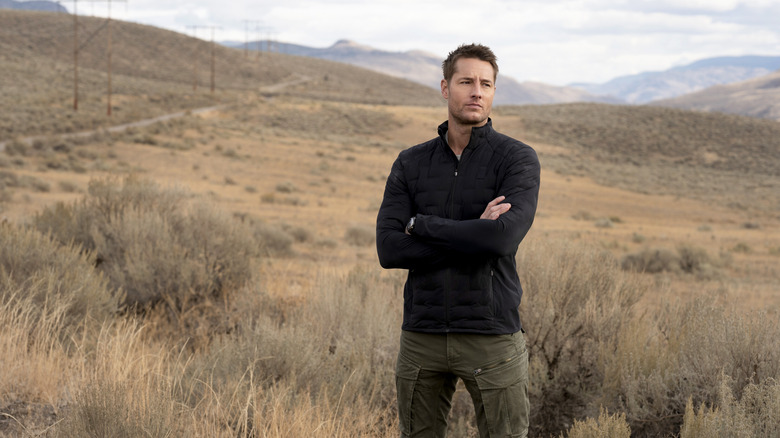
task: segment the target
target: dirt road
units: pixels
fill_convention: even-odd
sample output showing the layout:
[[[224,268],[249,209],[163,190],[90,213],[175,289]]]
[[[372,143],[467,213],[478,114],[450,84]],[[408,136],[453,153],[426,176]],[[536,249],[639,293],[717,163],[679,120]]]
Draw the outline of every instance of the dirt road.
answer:
[[[185,116],[189,114],[200,114],[220,110],[228,105],[213,106],[167,114],[152,118],[109,127],[75,133],[57,134],[53,134],[37,136],[33,136],[22,138],[21,141],[31,145],[37,140],[41,140],[53,136],[58,136],[61,138],[76,138],[89,136],[104,129],[111,133],[124,131],[129,128],[146,126],[157,122],[164,121]],[[2,141],[0,144],[0,152],[4,151],[6,144],[10,141]]]

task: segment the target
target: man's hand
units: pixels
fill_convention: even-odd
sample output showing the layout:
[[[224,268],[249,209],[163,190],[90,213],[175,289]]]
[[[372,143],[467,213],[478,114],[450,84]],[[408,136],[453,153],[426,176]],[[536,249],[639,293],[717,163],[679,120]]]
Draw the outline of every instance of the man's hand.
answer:
[[[507,203],[501,203],[505,198],[505,196],[499,196],[493,200],[487,205],[485,210],[480,217],[480,219],[484,219],[495,220],[502,214],[506,212],[511,208],[511,204]]]

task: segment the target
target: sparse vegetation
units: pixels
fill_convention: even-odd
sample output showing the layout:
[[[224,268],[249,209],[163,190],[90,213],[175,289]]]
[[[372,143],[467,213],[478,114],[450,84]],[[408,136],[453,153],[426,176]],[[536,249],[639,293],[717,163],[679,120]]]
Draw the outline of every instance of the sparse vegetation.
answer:
[[[187,192],[175,189],[164,189],[149,181],[131,177],[120,183],[109,180],[95,180],[90,183],[87,195],[80,201],[47,208],[35,217],[33,226],[64,244],[75,244],[94,255],[94,263],[99,271],[105,275],[113,289],[122,291],[125,295],[125,307],[141,311],[162,305],[174,325],[186,329],[203,323],[187,319],[218,311],[235,291],[251,279],[251,259],[256,255],[256,246],[248,227],[224,215],[211,205],[186,202]]]
[[[294,238],[281,227],[272,225],[257,220],[252,226],[254,235],[260,249],[261,253],[271,256],[288,256],[293,253],[292,246]]]
[[[580,421],[575,419],[573,427],[564,435],[561,435],[561,438],[600,438],[631,438],[631,430],[625,419],[625,414],[610,414],[602,409],[598,419],[590,418]]]
[[[355,268],[345,276],[321,275],[310,297],[300,301],[274,297],[252,285],[233,288],[225,315],[234,328],[182,355],[177,336],[161,335],[159,323],[167,324],[164,314],[152,313],[145,315],[147,330],[132,324],[136,315],[112,313],[104,324],[93,321],[87,326],[102,333],[98,337],[70,338],[74,348],[55,347],[59,365],[70,376],[48,390],[55,400],[71,392],[65,421],[50,426],[63,435],[101,433],[113,436],[138,430],[199,436],[290,436],[389,436],[396,435],[392,376],[401,308],[399,290],[404,278],[398,272],[385,277],[373,266]],[[707,436],[708,423],[747,421],[753,431],[775,430],[777,423],[761,412],[772,412],[780,369],[780,325],[766,315],[744,315],[698,301],[685,306],[671,303],[660,312],[641,311],[637,305],[646,291],[657,293],[657,286],[641,275],[624,272],[611,254],[591,247],[546,240],[524,243],[518,260],[525,291],[522,313],[530,356],[532,423],[534,435],[607,436],[630,436],[660,436],[682,430],[685,436]],[[131,179],[120,186],[104,182],[91,184],[92,201],[82,201],[81,206],[101,206],[118,218],[152,205],[171,214],[181,211],[179,195]],[[70,254],[89,274],[73,272],[73,278],[102,278],[93,265],[101,251],[80,254],[76,247],[61,246],[34,230],[0,227],[26,239],[35,238],[59,257]],[[37,329],[41,342],[26,350],[6,343],[1,356],[27,363],[51,347],[49,337],[60,337],[59,323]],[[12,315],[42,311],[29,300],[10,300],[0,310],[0,317],[14,333],[14,341],[29,329]],[[475,430],[460,388],[451,433],[462,437]],[[51,263],[38,257],[19,258],[19,254],[36,246],[25,242],[6,247],[12,264],[24,260],[48,267]],[[34,393],[45,390],[29,371],[21,381]],[[52,278],[62,278],[61,269],[74,271],[68,264],[51,271]],[[718,406],[691,415],[691,406]],[[18,287],[11,284],[9,297],[19,296]],[[168,195],[179,202],[159,202]],[[163,246],[175,245],[169,239],[159,243]],[[724,399],[726,388],[734,396]],[[761,411],[750,410],[760,402]],[[84,360],[81,355],[102,358]]]
[[[348,244],[356,246],[366,246],[374,244],[376,231],[372,228],[363,226],[351,226],[346,231],[344,237],[345,240]]]
[[[717,273],[716,269],[718,265],[703,248],[684,244],[680,244],[675,252],[665,248],[645,248],[638,253],[625,255],[620,263],[624,270],[647,273],[658,273],[662,272],[695,274],[705,278],[713,278]]]
[[[288,82],[286,86],[268,89],[267,95],[303,96],[328,101],[367,102],[383,104],[437,105],[441,102],[435,90],[404,80],[386,77],[371,71],[321,60],[303,61],[299,58],[267,52],[263,63],[245,57],[241,50],[217,46],[215,51],[216,93],[208,92],[211,43],[167,30],[117,20],[112,23],[112,59],[114,102],[111,118],[106,115],[105,96],[105,44],[98,44],[105,32],[104,19],[84,16],[79,18],[81,47],[79,61],[79,110],[73,111],[73,87],[69,75],[72,71],[72,17],[66,14],[4,10],[0,20],[0,50],[4,55],[5,78],[14,78],[13,83],[0,88],[0,109],[5,116],[0,121],[0,141],[23,136],[85,131],[114,123],[122,123],[149,118],[177,111],[211,106],[224,101],[234,101],[247,91]],[[201,86],[193,90],[192,61],[198,62],[200,74],[195,80]],[[322,80],[322,70],[330,71],[329,80]]]
[[[606,105],[589,103],[575,103],[558,105],[526,106],[502,106],[495,110],[497,115],[518,117],[519,122],[516,131],[507,131],[532,142],[553,143],[566,146],[568,153],[546,156],[545,166],[563,174],[589,177],[605,185],[650,194],[668,194],[722,203],[736,209],[776,210],[776,203],[767,202],[780,188],[777,183],[767,181],[780,172],[780,164],[776,158],[776,152],[780,146],[780,125],[776,121],[716,113],[707,113],[649,106]]]
[[[8,71],[0,79],[0,144],[0,293],[0,436],[65,436],[320,437],[397,436],[393,376],[405,272],[382,271],[375,261],[373,222],[389,167],[400,149],[433,136],[444,113],[437,92],[334,63],[268,53],[261,63],[244,59],[242,51],[220,48],[217,59],[233,68],[218,70],[218,92],[192,91],[191,70],[194,50],[210,48],[204,41],[135,24],[117,22],[115,115],[105,118],[103,45],[99,42],[102,19],[85,17],[82,34],[96,37],[84,46],[80,110],[72,112],[70,40],[72,22],[67,16],[12,12],[0,14],[0,57]],[[545,174],[542,209],[517,258],[524,289],[522,317],[531,359],[532,436],[777,436],[779,347],[776,184],[776,123],[652,108],[578,104],[495,109],[494,124],[501,131],[539,146]],[[144,126],[65,137],[59,135],[224,102],[230,103],[208,114],[190,114]],[[449,437],[476,436],[470,397],[461,384],[454,397]],[[593,227],[599,217],[615,226]],[[126,63],[132,49],[137,62]]]

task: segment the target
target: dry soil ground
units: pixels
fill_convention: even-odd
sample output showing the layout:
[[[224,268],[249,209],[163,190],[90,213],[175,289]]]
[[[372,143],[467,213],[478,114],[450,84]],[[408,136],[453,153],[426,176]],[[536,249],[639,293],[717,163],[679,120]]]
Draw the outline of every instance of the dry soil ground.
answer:
[[[52,202],[78,199],[93,178],[136,173],[167,185],[183,186],[197,195],[207,197],[236,215],[289,229],[305,230],[310,237],[294,245],[294,256],[268,258],[264,265],[270,292],[304,298],[319,269],[347,270],[360,263],[379,269],[373,244],[349,244],[346,234],[371,234],[388,170],[400,150],[434,136],[436,126],[446,117],[445,108],[359,105],[276,97],[260,98],[235,107],[184,118],[177,122],[132,130],[109,141],[99,141],[72,148],[85,164],[80,172],[53,170],[38,157],[26,158],[24,165],[11,171],[49,182],[50,191],[18,188],[2,206],[2,215],[12,221],[22,221]],[[780,301],[780,226],[777,216],[747,216],[740,210],[680,197],[648,195],[602,186],[587,178],[559,174],[543,167],[545,160],[569,153],[565,147],[533,142],[543,164],[542,183],[537,219],[527,239],[561,238],[593,242],[619,257],[648,248],[675,248],[684,244],[705,249],[715,264],[716,275],[701,279],[693,275],[658,274],[659,294],[647,299],[653,303],[705,294],[752,308],[779,309]],[[518,118],[511,116],[495,116],[494,127],[523,139]]]

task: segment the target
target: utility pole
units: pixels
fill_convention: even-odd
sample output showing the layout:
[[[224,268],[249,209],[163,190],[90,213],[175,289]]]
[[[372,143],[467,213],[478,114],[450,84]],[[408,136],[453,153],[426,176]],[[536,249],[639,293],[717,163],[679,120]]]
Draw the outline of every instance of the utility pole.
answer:
[[[197,46],[198,42],[196,40],[195,53],[193,56],[193,91],[197,90],[198,82],[198,57],[196,56],[197,52]],[[192,29],[193,33],[193,37],[197,40],[197,30],[203,28],[207,28],[210,26],[198,25],[189,25],[186,29]]]
[[[260,21],[256,21],[255,24],[256,46],[256,50],[257,52],[256,57],[258,60],[261,58],[262,52],[262,48],[261,46],[262,44],[261,39],[262,41],[262,36],[261,31],[262,33],[263,28],[259,26]]]
[[[215,30],[218,26],[210,26],[211,30],[211,75],[210,88],[212,95],[215,91],[215,57],[216,45],[214,35]]]
[[[245,25],[245,39],[244,50],[245,58],[248,58],[249,42],[249,28],[250,24],[253,24],[255,28],[255,37],[257,37],[257,31],[260,20],[243,20]],[[260,43],[256,42],[256,45]]]
[[[127,1],[125,0],[84,0],[93,3],[93,9],[95,2],[107,2],[108,6],[107,29],[108,33],[107,40],[107,115],[112,116],[111,100],[112,94],[112,41],[111,18],[111,1]],[[78,109],[78,54],[80,50],[78,42],[78,23],[77,4],[78,0],[73,0],[74,4],[74,94],[74,102],[73,107],[76,112]]]
[[[108,32],[107,45],[107,115],[110,117],[112,114],[112,107],[111,103],[112,91],[112,41],[111,18],[111,0],[108,0],[108,9],[107,28]]]
[[[244,57],[248,59],[248,28],[249,20],[244,20],[245,28],[245,33],[244,52]]]
[[[79,50],[78,43],[78,27],[77,0],[73,0],[74,4],[74,9],[73,13],[74,21],[74,37],[73,41],[74,47],[73,53],[74,57],[74,89],[73,110],[76,111],[78,110],[78,54]]]

